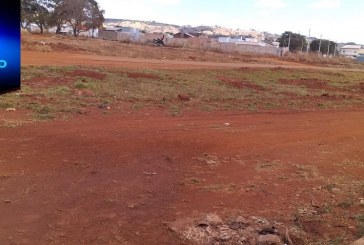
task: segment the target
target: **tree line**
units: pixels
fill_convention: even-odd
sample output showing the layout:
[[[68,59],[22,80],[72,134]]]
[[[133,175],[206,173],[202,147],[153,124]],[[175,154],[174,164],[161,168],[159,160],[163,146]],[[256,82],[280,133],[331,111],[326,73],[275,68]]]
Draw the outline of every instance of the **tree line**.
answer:
[[[97,1],[95,0],[21,0],[21,25],[25,28],[32,23],[36,24],[39,28],[41,33],[44,33],[44,30],[51,27],[57,27],[56,33],[60,33],[63,24],[68,24],[72,27],[74,36],[77,37],[82,27],[86,27],[88,29],[92,29],[92,37],[96,28],[102,27],[104,20],[104,10],[101,10]]]
[[[329,54],[333,54],[337,51],[335,50],[337,43],[329,40],[323,39],[317,39],[313,40],[310,42],[308,42],[306,36],[291,32],[287,31],[286,30],[277,41],[280,43],[280,47],[289,47],[289,51],[293,52],[297,52],[301,51],[305,52],[307,49],[308,44],[309,46],[309,50],[313,52],[319,52],[323,54],[327,54],[329,51]]]

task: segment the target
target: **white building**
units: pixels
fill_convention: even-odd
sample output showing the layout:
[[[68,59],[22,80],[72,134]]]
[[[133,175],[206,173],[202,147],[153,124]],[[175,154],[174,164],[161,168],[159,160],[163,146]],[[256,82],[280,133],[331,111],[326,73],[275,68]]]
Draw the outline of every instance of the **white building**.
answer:
[[[217,41],[220,43],[232,43],[238,45],[242,45],[259,46],[272,46],[260,40],[257,38],[252,38],[234,37],[218,37]]]
[[[90,37],[98,38],[99,30],[100,29],[96,28],[93,30],[91,29],[93,28],[86,30],[82,30],[79,32],[79,36]]]
[[[341,47],[340,51],[340,55],[342,55],[342,56],[355,59],[359,55],[361,47],[361,45],[346,45],[342,47]]]
[[[218,42],[221,43],[236,43],[246,41],[241,37],[218,37]]]
[[[145,35],[138,29],[130,27],[119,27],[121,26],[111,27],[109,26],[101,30],[98,31],[98,37],[102,39],[115,40],[122,40],[137,41],[142,37],[140,36]]]
[[[73,29],[70,25],[66,24],[63,24],[61,25],[60,34],[68,35],[72,35],[73,33]],[[57,27],[52,27],[48,29],[48,32],[51,33],[56,33],[57,29]]]

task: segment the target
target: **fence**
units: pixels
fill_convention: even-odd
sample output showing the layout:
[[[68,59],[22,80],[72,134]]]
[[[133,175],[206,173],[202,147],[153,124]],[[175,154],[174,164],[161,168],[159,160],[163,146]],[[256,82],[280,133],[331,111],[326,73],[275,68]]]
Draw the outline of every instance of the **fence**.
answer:
[[[230,43],[220,43],[215,39],[204,37],[198,37],[196,38],[165,38],[164,42],[168,46],[182,47],[191,48],[196,48],[200,49],[217,51],[229,53],[251,53],[265,55],[281,56],[284,52],[283,48],[279,48],[272,46],[261,46],[257,44],[253,43],[246,44],[238,43],[240,44]],[[136,37],[128,33],[117,32],[109,31],[99,31],[99,38],[110,40],[114,40],[127,41],[139,43],[145,43],[154,39],[161,38],[162,34],[141,34]]]
[[[228,53],[251,53],[265,55],[281,56],[284,52],[282,48],[278,48],[273,46],[262,46],[255,44],[250,43],[248,44],[239,43],[241,44],[229,43],[219,43],[217,40],[209,38],[167,38],[166,44],[170,46],[174,46],[194,48],[199,48],[207,50],[211,50],[223,52]]]
[[[220,43],[216,41],[218,40],[207,38],[190,38],[186,39],[182,38],[170,38],[172,39],[166,38],[166,44],[170,46],[174,46],[194,48],[201,48],[207,50],[211,50],[229,53],[251,53],[265,55],[281,56],[284,52],[283,48],[279,48],[272,46],[259,46],[261,45],[251,43],[247,44],[241,43],[237,44],[233,43]]]
[[[112,31],[108,31],[100,30],[98,34],[98,37],[102,39],[109,40],[132,41],[130,42],[139,42],[140,40],[144,35],[145,34],[137,33],[122,32]]]

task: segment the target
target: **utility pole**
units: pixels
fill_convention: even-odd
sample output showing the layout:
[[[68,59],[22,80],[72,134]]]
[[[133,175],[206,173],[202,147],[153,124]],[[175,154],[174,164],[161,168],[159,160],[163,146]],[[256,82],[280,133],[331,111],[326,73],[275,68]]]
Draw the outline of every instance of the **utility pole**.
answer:
[[[330,48],[330,39],[328,43],[327,58],[329,56]]]
[[[309,28],[309,35],[307,41],[307,48],[306,53],[310,52],[309,51],[310,46],[309,48],[310,45],[310,31],[311,31]]]
[[[290,46],[291,38],[291,34],[289,34],[288,47],[288,51],[290,51]]]
[[[319,55],[321,53],[321,49],[322,39],[322,33],[320,36],[319,49]]]

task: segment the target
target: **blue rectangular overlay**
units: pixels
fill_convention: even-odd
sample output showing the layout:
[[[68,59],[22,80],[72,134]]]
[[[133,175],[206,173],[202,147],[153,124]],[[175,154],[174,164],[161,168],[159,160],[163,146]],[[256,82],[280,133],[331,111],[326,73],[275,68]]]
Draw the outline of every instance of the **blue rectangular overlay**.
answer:
[[[0,0],[0,93],[3,93],[15,90],[20,89],[20,83],[21,79],[20,75],[21,69],[21,61],[20,50],[21,46],[20,35],[20,0]]]

